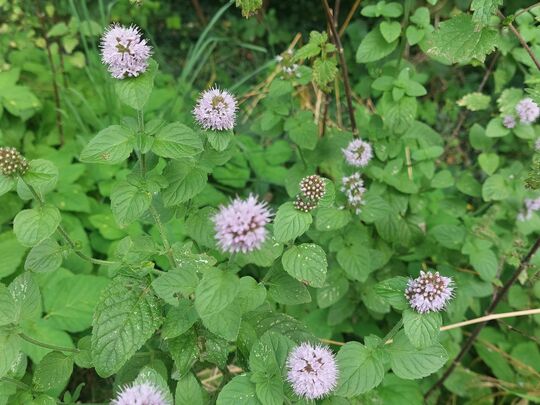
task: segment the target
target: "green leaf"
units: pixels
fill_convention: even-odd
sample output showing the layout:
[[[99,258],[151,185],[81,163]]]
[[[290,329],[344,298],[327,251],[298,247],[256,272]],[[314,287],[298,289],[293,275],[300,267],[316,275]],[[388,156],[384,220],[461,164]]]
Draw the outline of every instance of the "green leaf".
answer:
[[[176,389],[175,399],[177,404],[206,405],[204,392],[199,383],[196,377],[191,373],[187,373],[180,378],[177,384]]]
[[[262,0],[236,0],[235,3],[236,7],[241,7],[242,13],[242,17],[243,15],[246,19],[256,13],[258,9],[262,8]],[[183,403],[192,403],[188,401]]]
[[[19,356],[21,347],[20,346],[20,338],[16,334],[8,335],[0,334],[0,378],[6,376],[11,370],[13,364]]]
[[[121,226],[127,226],[144,214],[150,206],[152,201],[152,195],[149,191],[130,183],[126,181],[121,181],[123,182],[116,183],[111,192],[110,198],[111,200],[111,209],[117,223]]]
[[[25,264],[24,266],[25,270],[35,272],[50,272],[56,270],[61,266],[63,259],[62,253],[64,250],[53,238],[49,238],[32,248],[26,258]]]
[[[470,7],[473,12],[472,20],[480,26],[485,26],[489,24],[490,17],[495,14],[499,6],[503,4],[503,0],[473,0]]]
[[[17,277],[9,284],[9,290],[15,303],[13,309],[17,322],[28,320],[33,320],[41,318],[42,308],[42,300],[39,288],[31,273],[23,273]]]
[[[407,300],[404,295],[408,280],[406,277],[402,277],[398,276],[398,277],[391,278],[380,282],[375,285],[374,288],[375,293],[382,298],[391,305],[398,310],[403,310],[409,307],[409,304]]]
[[[462,14],[441,23],[433,36],[432,46],[428,51],[429,54],[447,59],[450,63],[468,63],[475,59],[481,62],[484,62],[486,55],[495,50],[499,36],[496,30],[486,27],[478,30],[471,16],[466,14]]]
[[[226,150],[230,143],[234,138],[234,133],[232,130],[228,131],[218,131],[206,130],[205,133],[210,144],[216,151],[221,152]]]
[[[110,282],[108,278],[90,275],[77,274],[77,275],[60,280],[51,291],[44,291],[44,303],[48,321],[57,328],[71,332],[81,332],[91,327],[94,310],[101,294]]]
[[[158,296],[169,304],[175,306],[179,304],[179,300],[178,295],[181,294],[187,296],[194,293],[195,289],[199,282],[199,279],[196,273],[196,270],[191,267],[178,270],[180,271],[171,270],[161,275],[152,282],[152,286]]]
[[[117,372],[146,341],[150,338],[161,323],[160,309],[157,300],[148,286],[136,284],[129,279],[121,278],[116,279],[104,290],[96,307],[93,320],[92,341],[92,357],[94,361],[96,372],[103,377],[107,377]]]
[[[171,161],[166,168],[164,174],[165,177],[169,183],[169,185],[163,192],[163,199],[166,206],[171,206],[179,204],[192,198],[201,192],[207,183],[207,173],[202,169],[187,163],[176,161]]]
[[[494,252],[490,249],[486,249],[482,250],[473,251],[470,255],[470,262],[473,267],[479,274],[482,279],[486,281],[493,281],[497,273],[498,268],[499,264],[497,257]]]
[[[0,234],[0,279],[10,275],[18,269],[23,259],[27,249],[20,244],[12,231],[8,231]]]
[[[382,21],[379,27],[380,31],[386,42],[391,43],[400,37],[401,29],[401,24],[396,21]]]
[[[501,174],[496,174],[486,179],[482,187],[482,198],[486,201],[498,201],[506,199],[510,196],[510,189],[505,178]]]
[[[33,194],[25,183],[26,182],[31,186],[42,196],[48,193],[54,189],[57,183],[59,174],[58,169],[51,161],[41,159],[30,160],[28,171],[23,176],[24,181],[19,180],[17,184],[17,192],[22,199],[28,200],[34,198]]]
[[[309,111],[302,111],[285,120],[284,128],[293,142],[302,148],[309,150],[314,150],[318,141],[318,128],[314,120],[313,114]]]
[[[156,62],[152,59],[150,59],[147,70],[142,74],[137,77],[130,77],[119,80],[115,80],[115,87],[116,93],[120,100],[120,101],[136,110],[142,110],[149,98],[154,85],[154,78],[156,74],[158,66]]]
[[[181,299],[177,306],[170,308],[167,314],[162,327],[161,336],[165,339],[170,339],[178,336],[189,330],[198,319],[198,315],[192,303],[189,300]]]
[[[380,32],[381,31],[375,29],[371,31],[364,37],[357,50],[356,55],[356,61],[359,63],[368,63],[377,61],[392,53],[397,46],[399,40],[395,40],[392,42],[387,42]]]
[[[440,224],[435,226],[429,230],[429,234],[434,237],[435,240],[443,246],[449,249],[460,249],[464,241],[466,234],[466,229],[461,225],[444,224]]]
[[[52,235],[56,230],[61,221],[61,215],[57,208],[49,204],[45,204],[35,208],[23,210],[15,216],[13,229],[18,241],[24,246],[32,247],[40,243]]]
[[[319,245],[306,243],[296,246],[291,247],[282,255],[282,263],[285,271],[298,280],[312,287],[323,287],[326,278],[327,264],[326,255],[324,251]]]
[[[190,329],[189,331],[179,336],[168,341],[168,346],[171,356],[180,375],[185,375],[191,368],[196,361],[199,355],[198,338],[193,329]]]
[[[295,209],[293,203],[287,202],[280,206],[276,214],[274,221],[274,236],[277,242],[287,242],[295,239],[305,233],[309,228],[313,220],[312,215]]]
[[[357,342],[349,342],[340,348],[337,357],[338,367],[340,371],[340,376],[338,386],[336,390],[336,395],[351,398],[369,391],[379,385],[383,379],[385,371],[382,354],[378,349],[369,348]]]
[[[14,178],[6,176],[0,173],[0,196],[1,196],[12,190],[16,183]]]
[[[198,133],[187,126],[178,122],[174,122],[162,127],[155,136],[152,146],[152,151],[159,156],[167,158],[178,159],[193,157],[203,151],[203,146],[201,138]]]
[[[72,372],[73,372],[73,359],[71,356],[67,356],[60,352],[54,352],[54,351],[47,354],[36,367],[33,376],[33,387],[35,391],[42,392],[53,390],[59,390],[63,389],[69,380]]]
[[[337,72],[337,61],[333,58],[324,60],[322,59],[316,59],[313,65],[313,78],[315,82],[318,86],[322,88],[326,88],[327,84],[335,79]]]
[[[274,301],[286,305],[294,305],[311,302],[311,296],[306,286],[283,271],[282,270],[274,272],[268,281],[269,288],[267,293]]]
[[[346,247],[339,250],[337,254],[337,261],[346,273],[349,279],[365,282],[370,273],[376,269],[371,265],[370,250],[365,246],[354,245],[356,246]]]
[[[257,397],[255,384],[250,379],[250,374],[243,374],[233,378],[231,381],[226,384],[218,395],[216,405],[232,405],[236,404],[249,405],[263,405]]]
[[[430,312],[422,314],[407,308],[403,313],[404,331],[410,342],[417,348],[422,348],[430,346],[437,342],[441,325],[442,327],[442,318],[439,312]]]
[[[17,312],[15,308],[15,301],[10,291],[5,285],[0,283],[0,326],[8,325],[8,324],[16,322],[17,318]]]
[[[398,377],[405,379],[417,379],[425,377],[439,370],[446,362],[448,358],[446,350],[438,343],[429,346],[421,349],[415,348],[406,337],[404,332],[401,332],[396,335],[392,344],[387,349],[390,359],[391,368]]]
[[[93,163],[116,164],[123,162],[129,157],[133,149],[135,142],[135,136],[127,129],[118,125],[112,125],[100,131],[85,147],[81,153],[80,160],[86,163]]]
[[[481,153],[478,157],[478,161],[483,171],[487,174],[491,176],[497,169],[499,165],[499,156],[494,153]]]
[[[478,111],[488,109],[491,99],[490,97],[479,92],[474,92],[466,95],[457,101],[458,105],[466,108],[471,111]]]
[[[334,231],[342,228],[348,224],[351,219],[351,215],[350,211],[342,209],[331,207],[321,207],[317,210],[316,217],[316,229],[320,231]]]
[[[495,117],[490,120],[486,128],[486,132],[485,133],[487,137],[492,138],[497,138],[506,136],[510,134],[510,130],[503,125],[501,117]]]

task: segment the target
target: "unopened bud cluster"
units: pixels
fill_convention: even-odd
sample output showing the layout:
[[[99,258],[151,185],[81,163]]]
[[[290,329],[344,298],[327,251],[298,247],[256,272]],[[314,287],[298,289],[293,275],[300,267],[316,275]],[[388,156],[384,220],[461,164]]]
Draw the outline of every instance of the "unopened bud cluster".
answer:
[[[0,147],[0,171],[3,175],[8,176],[12,176],[18,174],[24,174],[28,168],[28,164],[26,159],[18,152],[16,148],[10,147]]]
[[[312,175],[303,178],[300,183],[300,193],[297,197],[294,205],[297,210],[304,212],[309,212],[316,208],[320,199],[325,195],[325,180],[321,177],[316,175]]]

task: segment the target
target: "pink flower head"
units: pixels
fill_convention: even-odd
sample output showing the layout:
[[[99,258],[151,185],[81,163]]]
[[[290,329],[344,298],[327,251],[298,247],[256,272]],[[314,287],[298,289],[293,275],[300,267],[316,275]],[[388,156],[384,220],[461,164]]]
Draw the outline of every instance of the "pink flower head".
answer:
[[[506,128],[511,129],[515,127],[516,125],[516,121],[514,117],[510,115],[506,115],[503,119],[503,126]]]
[[[136,77],[145,72],[148,66],[148,60],[151,54],[151,48],[147,43],[146,39],[142,38],[139,28],[133,25],[129,27],[125,27],[118,24],[113,24],[106,30],[101,39],[101,46],[102,62],[108,66],[108,70],[114,78],[123,79],[126,77]]]
[[[540,197],[534,199],[526,198],[524,202],[525,204],[525,211],[518,214],[518,220],[520,221],[524,221],[529,220],[532,218],[532,214],[535,212],[540,210]]]
[[[205,129],[220,131],[223,130],[232,130],[235,125],[237,102],[234,96],[227,91],[216,88],[212,88],[202,93],[193,111],[194,116],[200,125]]]
[[[294,392],[299,396],[312,400],[322,398],[336,388],[339,372],[334,355],[331,350],[327,347],[319,345],[315,345],[305,342],[294,348],[289,354],[287,361],[287,367],[288,371],[287,378],[292,387]]]
[[[438,312],[444,309],[447,303],[453,296],[453,283],[452,279],[448,277],[440,276],[439,272],[434,273],[421,271],[419,277],[415,279],[409,279],[405,292],[405,296],[414,310],[420,313]]]
[[[373,155],[371,145],[367,142],[360,139],[353,139],[346,148],[342,150],[347,161],[350,165],[358,167],[363,167],[367,166]]]
[[[115,399],[111,403],[111,405],[173,405],[166,401],[162,392],[155,386],[149,383],[143,383],[138,385],[126,386],[120,391]]]
[[[229,205],[220,207],[219,211],[212,219],[215,225],[216,237],[218,244],[222,251],[232,253],[240,252],[245,253],[259,249],[266,239],[267,235],[266,225],[268,224],[272,215],[265,202],[259,202],[255,196],[251,195],[245,200],[238,198],[234,199]]]
[[[359,214],[361,211],[361,207],[364,203],[363,195],[366,190],[364,187],[363,179],[361,177],[360,173],[356,172],[350,176],[346,176],[342,178],[342,184],[341,191],[345,193],[347,199],[350,206],[355,209],[356,214]]]
[[[521,122],[525,124],[530,124],[534,122],[538,118],[540,114],[540,109],[538,105],[530,98],[525,98],[519,102],[516,106],[516,111],[519,117]]]

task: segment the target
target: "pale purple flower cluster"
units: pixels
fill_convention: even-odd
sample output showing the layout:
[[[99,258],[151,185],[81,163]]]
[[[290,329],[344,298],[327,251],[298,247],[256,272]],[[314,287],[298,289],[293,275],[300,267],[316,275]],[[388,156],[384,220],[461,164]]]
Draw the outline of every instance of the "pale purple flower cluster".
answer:
[[[215,225],[216,237],[218,244],[222,251],[232,253],[240,252],[245,253],[259,249],[266,239],[267,235],[266,225],[268,224],[272,215],[265,202],[259,202],[255,196],[251,195],[245,200],[238,198],[234,199],[228,206],[221,206],[219,211],[212,219]]]
[[[197,121],[203,128],[217,131],[228,130],[232,130],[235,126],[237,102],[234,96],[227,91],[216,88],[212,88],[202,93],[193,111],[193,113]]]
[[[162,392],[155,386],[149,383],[139,384],[130,386],[126,386],[120,391],[115,399],[111,401],[111,405],[173,405],[166,401]]]
[[[353,139],[346,148],[342,150],[347,161],[351,165],[357,167],[363,167],[367,166],[373,155],[371,145],[367,142],[360,139]]]
[[[405,296],[414,310],[420,313],[437,312],[443,310],[448,302],[453,296],[453,282],[451,278],[442,276],[437,272],[433,273],[429,271],[427,272],[421,271],[419,277],[415,279],[409,279],[405,292]]]
[[[136,77],[145,72],[148,66],[148,60],[151,54],[151,48],[147,43],[146,39],[142,38],[139,28],[133,25],[129,27],[125,27],[118,24],[112,24],[102,36],[100,45],[103,63],[107,65],[109,71],[114,78],[123,79],[126,77]]]
[[[514,128],[516,126],[516,122],[515,118],[511,115],[505,115],[502,122],[504,127],[510,129]]]
[[[335,358],[331,350],[327,347],[319,345],[315,345],[305,342],[295,348],[289,353],[287,361],[287,367],[288,371],[287,378],[292,387],[294,392],[299,396],[312,400],[322,398],[336,388],[339,372]]]
[[[525,204],[525,211],[518,214],[518,217],[517,217],[519,221],[525,221],[531,219],[533,213],[540,210],[540,197],[533,199],[526,198],[524,202]]]
[[[521,122],[525,124],[530,124],[534,122],[540,115],[540,107],[530,98],[525,98],[519,102],[516,106],[516,111],[519,117]]]
[[[360,173],[356,172],[350,176],[346,176],[342,178],[342,184],[341,191],[345,193],[347,199],[350,206],[355,209],[356,214],[359,214],[361,211],[361,207],[364,203],[363,196],[366,190],[364,187],[364,183]]]

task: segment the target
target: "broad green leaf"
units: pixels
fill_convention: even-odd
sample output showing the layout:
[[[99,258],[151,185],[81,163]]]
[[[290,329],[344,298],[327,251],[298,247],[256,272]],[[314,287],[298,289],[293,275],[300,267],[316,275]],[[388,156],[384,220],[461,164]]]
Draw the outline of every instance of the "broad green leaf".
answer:
[[[302,148],[310,150],[314,150],[318,141],[318,128],[314,121],[314,118],[312,113],[308,111],[302,111],[287,119],[285,122],[284,128],[293,142]]]
[[[125,226],[130,224],[144,214],[151,204],[152,200],[152,195],[149,191],[130,183],[126,181],[115,183],[110,196],[111,202],[111,209],[117,223],[121,226]]]
[[[293,203],[288,202],[280,206],[274,219],[274,236],[277,242],[287,242],[295,239],[305,233],[309,228],[313,220],[311,214],[300,211],[294,208]]]
[[[396,21],[382,21],[379,27],[380,31],[386,42],[391,43],[400,37],[401,29],[401,24]]]
[[[275,301],[281,304],[288,305],[294,305],[311,302],[311,296],[306,286],[283,271],[279,270],[274,272],[268,281],[268,295]]]
[[[218,131],[206,130],[205,133],[210,144],[216,151],[221,152],[227,149],[227,148],[234,137],[233,131]]]
[[[263,405],[257,397],[255,384],[250,381],[250,374],[243,374],[233,378],[231,381],[226,384],[218,395],[216,405],[232,405],[236,404],[249,405]]]
[[[438,343],[432,345],[421,349],[416,349],[408,340],[404,332],[400,332],[395,337],[392,344],[388,345],[387,351],[390,357],[390,362],[393,372],[399,377],[405,379],[417,379],[425,377],[439,370],[447,362],[448,355],[445,349]]]
[[[499,174],[496,174],[486,179],[482,187],[482,198],[486,201],[498,201],[506,199],[510,196],[510,188],[504,176]]]
[[[449,249],[460,249],[464,241],[466,234],[466,229],[461,225],[444,224],[436,225],[436,226],[429,230],[429,234],[434,237],[437,242],[443,246]]]
[[[41,392],[53,390],[63,389],[69,380],[73,369],[73,358],[60,352],[53,351],[47,354],[36,367],[32,379],[34,390]]]
[[[391,278],[380,282],[375,285],[374,288],[375,293],[381,297],[387,302],[391,305],[398,310],[403,310],[409,307],[409,304],[405,297],[405,290],[407,286],[408,279],[404,277],[399,276],[397,277]]]
[[[331,268],[329,271],[325,286],[317,290],[317,303],[320,308],[327,308],[338,302],[342,298],[343,298],[349,289],[349,282],[341,273],[336,271]]]
[[[389,405],[400,405],[404,404],[411,405],[423,405],[424,403],[423,395],[418,382],[409,380],[404,380],[391,373],[387,373],[381,385],[377,388],[377,392],[382,401],[382,404]]]
[[[92,343],[92,357],[94,361],[96,372],[104,378],[117,372],[146,341],[150,338],[161,323],[160,309],[157,300],[148,286],[137,284],[129,279],[117,278],[104,290],[96,307],[93,320]]]
[[[172,358],[173,358],[175,365],[180,375],[184,375],[189,372],[194,363],[196,362],[199,355],[198,337],[192,328],[189,331],[179,336],[168,341],[168,348]]]
[[[491,99],[490,97],[481,93],[477,92],[473,92],[466,95],[457,101],[458,105],[466,108],[471,111],[478,111],[488,109]]]
[[[176,389],[175,399],[177,404],[206,405],[204,391],[201,387],[196,377],[190,372],[182,376],[179,380],[177,384]]]
[[[174,122],[161,128],[155,136],[152,146],[152,151],[158,155],[167,158],[178,159],[194,157],[195,156],[203,151],[203,146],[201,138],[198,133],[187,126],[178,122]]]
[[[20,338],[16,334],[8,335],[0,334],[0,378],[6,376],[19,355],[20,347]]]
[[[385,370],[382,353],[377,349],[369,348],[357,342],[347,342],[338,352],[337,357],[338,367],[340,371],[340,377],[336,391],[336,395],[351,398],[369,391],[379,385],[383,379]]]
[[[179,336],[189,330],[198,319],[198,315],[192,303],[188,300],[182,299],[176,307],[171,307],[166,316],[162,328],[161,334],[164,339],[170,339]]]
[[[494,153],[481,153],[478,157],[478,161],[483,171],[490,176],[496,171],[499,165],[499,156]]]
[[[482,250],[473,251],[470,255],[470,262],[473,267],[479,274],[482,279],[486,281],[493,281],[494,277],[496,276],[499,265],[499,262],[494,252],[490,249],[486,249]]]
[[[477,28],[471,16],[466,14],[461,14],[439,24],[439,29],[434,32],[432,46],[428,51],[428,54],[443,58],[452,63],[469,63],[474,59],[483,62],[486,56],[495,50],[499,36],[496,30],[489,27],[478,29]]]
[[[503,125],[501,117],[495,117],[490,120],[486,128],[486,132],[485,133],[487,137],[491,138],[495,138],[504,137],[510,134],[510,130]]]
[[[80,160],[86,163],[93,163],[116,164],[123,162],[129,157],[133,149],[135,142],[135,136],[127,129],[118,125],[112,125],[100,131],[85,147],[81,153]]]
[[[32,248],[26,258],[25,264],[24,266],[25,270],[39,273],[42,272],[50,272],[56,270],[61,266],[63,258],[62,253],[65,250],[57,243],[55,239],[49,238]]]
[[[437,342],[442,322],[441,314],[437,312],[430,312],[422,314],[407,308],[403,313],[404,331],[412,345],[418,348],[422,348],[427,347]]]
[[[337,61],[333,58],[324,60],[319,58],[314,61],[313,67],[313,79],[318,86],[325,89],[329,82],[333,81],[335,78],[338,70],[337,67]]]
[[[191,267],[187,268],[182,268],[178,270],[170,270],[159,276],[152,282],[152,286],[157,295],[167,303],[174,306],[179,305],[179,294],[187,296],[195,292],[195,289],[199,282],[199,279],[196,273],[196,270]]]
[[[42,312],[42,300],[39,288],[31,273],[23,273],[17,277],[9,284],[9,290],[15,303],[14,310],[16,319],[18,322],[22,321],[39,319]]]
[[[365,246],[354,245],[356,246],[345,247],[339,250],[337,254],[337,260],[339,264],[343,269],[347,275],[349,279],[365,282],[370,273],[376,269],[371,265],[370,250]]]
[[[330,207],[321,207],[317,210],[316,217],[316,229],[320,231],[334,231],[338,229],[342,228],[348,224],[351,219],[351,215],[350,211],[342,209]]]
[[[16,183],[14,178],[6,176],[0,173],[0,196],[4,195],[5,194],[13,189]]]
[[[146,71],[137,77],[130,77],[119,80],[115,79],[115,87],[116,93],[121,101],[125,104],[137,110],[142,110],[149,98],[154,85],[154,78],[158,68],[157,63],[152,59],[150,59],[148,67]]]
[[[470,8],[474,12],[472,17],[474,22],[481,26],[485,26],[489,24],[490,17],[495,14],[499,6],[503,4],[503,0],[472,0]]]
[[[170,185],[163,191],[163,199],[166,206],[171,206],[179,204],[192,198],[201,192],[207,183],[207,175],[205,171],[193,165],[178,161],[171,161],[165,169],[164,175]]]
[[[282,255],[282,263],[285,271],[298,280],[312,287],[323,287],[326,278],[327,264],[326,255],[324,251],[319,245],[306,243],[296,246],[291,247]]]
[[[0,327],[17,321],[18,313],[15,306],[15,301],[9,289],[5,285],[0,283]]]
[[[37,193],[41,196],[43,196],[53,190],[57,184],[59,173],[58,168],[50,161],[42,159],[37,159],[29,161],[29,166],[27,171],[23,176],[24,181],[20,180],[17,183],[17,192],[22,199],[28,200],[35,197],[26,184],[27,183],[34,188]]]
[[[24,246],[32,247],[39,244],[52,235],[56,230],[61,220],[61,215],[57,208],[49,204],[45,204],[38,207],[24,210],[18,213],[14,220],[14,232],[19,242]]]
[[[27,250],[27,248],[21,245],[12,231],[8,231],[0,234],[0,279],[4,277],[8,276],[16,271],[21,263]]]
[[[399,40],[395,40],[391,42],[387,42],[379,30],[375,29],[369,32],[362,40],[356,52],[356,61],[359,63],[368,63],[377,61],[392,53],[397,46]]]

